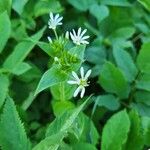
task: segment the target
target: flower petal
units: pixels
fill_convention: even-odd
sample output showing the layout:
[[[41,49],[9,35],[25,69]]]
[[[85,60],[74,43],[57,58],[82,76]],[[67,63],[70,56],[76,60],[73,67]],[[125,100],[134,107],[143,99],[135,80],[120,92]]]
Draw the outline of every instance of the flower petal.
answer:
[[[81,34],[80,36],[82,37],[85,33],[86,33],[87,29],[84,29]]]
[[[76,81],[71,80],[66,82],[69,84],[78,84],[78,82]]]
[[[81,31],[81,26],[78,30],[77,36],[80,37]]]
[[[81,90],[82,88],[80,85],[75,91],[73,96],[76,97]]]
[[[80,80],[77,74],[73,71],[72,70],[72,74],[75,79],[79,82]]]
[[[81,92],[80,96],[82,99],[85,93],[85,88],[83,86]]]
[[[80,69],[81,78],[83,79],[84,77],[84,68],[82,66]]]
[[[87,80],[90,75],[92,71],[91,68],[90,71],[89,69],[85,75],[84,79]]]

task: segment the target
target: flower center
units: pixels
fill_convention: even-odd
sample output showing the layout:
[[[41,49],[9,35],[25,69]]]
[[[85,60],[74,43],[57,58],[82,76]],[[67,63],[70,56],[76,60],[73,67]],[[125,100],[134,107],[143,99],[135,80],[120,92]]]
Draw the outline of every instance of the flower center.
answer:
[[[80,79],[80,85],[85,87],[88,86],[87,80]]]

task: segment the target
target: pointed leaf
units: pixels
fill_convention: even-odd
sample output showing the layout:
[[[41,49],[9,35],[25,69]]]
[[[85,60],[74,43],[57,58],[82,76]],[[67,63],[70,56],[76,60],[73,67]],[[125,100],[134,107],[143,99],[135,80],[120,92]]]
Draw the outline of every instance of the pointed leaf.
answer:
[[[123,145],[126,142],[128,134],[130,127],[130,121],[127,113],[124,109],[124,111],[119,112],[111,117],[108,121],[104,127],[102,134],[102,144],[101,146],[102,150],[121,150]]]
[[[8,15],[6,11],[1,14],[0,15],[0,54],[4,48],[9,37],[11,32],[11,23]]]
[[[4,109],[1,117],[0,126],[0,144],[3,150],[30,150],[30,144],[28,140],[22,123],[17,112],[15,105],[12,99],[8,97],[4,106]]]

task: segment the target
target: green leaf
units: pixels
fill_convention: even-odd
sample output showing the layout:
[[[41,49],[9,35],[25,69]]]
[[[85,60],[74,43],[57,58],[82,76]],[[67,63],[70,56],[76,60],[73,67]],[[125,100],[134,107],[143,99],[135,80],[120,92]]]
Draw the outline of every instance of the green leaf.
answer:
[[[6,11],[1,14],[0,15],[0,53],[1,53],[5,46],[10,35],[11,31],[11,24],[10,20]]]
[[[52,12],[54,13],[62,11],[63,9],[61,6],[60,2],[56,0],[52,0],[48,1],[50,0],[46,0],[42,1],[44,0],[39,0],[36,4],[34,8],[34,13],[35,17],[41,16],[45,14],[49,14],[47,13]]]
[[[73,146],[73,150],[80,150],[78,149],[85,150],[97,150],[96,147],[91,144],[87,143],[79,142],[81,143],[78,143],[74,145]]]
[[[142,125],[143,129],[144,141],[145,145],[150,146],[150,117],[142,117]]]
[[[126,0],[101,0],[102,5],[103,4],[115,6],[131,6],[129,2]]]
[[[59,133],[58,133],[54,135],[47,137],[34,147],[32,150],[57,150],[59,147],[63,138],[65,135],[65,133],[61,132]]]
[[[69,0],[67,1],[77,9],[81,11],[86,11],[91,5],[96,3],[95,0]]]
[[[117,94],[120,98],[126,98],[128,96],[129,90],[128,84],[125,79],[125,78],[120,70],[113,65],[112,63],[108,62],[106,62],[103,67],[99,77],[99,82],[102,87],[108,92]]]
[[[16,75],[20,75],[26,72],[31,69],[31,66],[27,63],[23,62],[21,63],[15,68],[13,68],[15,69],[11,71],[14,71],[12,73]]]
[[[79,114],[83,109],[87,103],[90,98],[91,97],[87,98],[87,100],[78,107],[71,111],[68,111],[64,113],[60,116],[59,116],[51,123],[47,129],[46,136],[46,137],[62,132],[66,132],[66,133],[70,130],[73,125]],[[57,129],[56,127],[57,125]]]
[[[127,139],[128,134],[130,127],[130,121],[127,113],[124,109],[124,111],[121,111],[111,117],[108,121],[104,127],[102,134],[102,144],[101,146],[102,150],[121,150],[123,145],[124,145]]]
[[[131,57],[128,52],[127,52],[124,50],[116,48],[116,49],[113,50],[113,54],[115,58],[116,62],[118,66],[124,74],[126,78],[129,82],[132,82],[135,78],[137,74],[137,69]]]
[[[146,73],[142,75],[136,82],[136,88],[148,91],[150,92],[150,74],[146,74]]]
[[[0,144],[3,150],[29,150],[31,149],[30,146],[29,140],[28,140],[22,123],[17,112],[15,105],[12,99],[11,98],[7,98],[6,102],[4,106],[3,112],[1,116],[0,127]]]
[[[61,141],[62,143],[63,138],[67,136],[67,134],[73,125],[79,114],[82,110],[88,101],[89,99],[89,97],[86,101],[77,108],[75,109],[71,112],[67,112],[56,118],[50,125],[47,130],[46,134],[46,138],[43,140],[32,149],[35,150],[49,150],[47,149],[52,150],[57,150],[60,145]]]
[[[14,50],[8,57],[4,63],[4,65],[3,63],[4,68],[8,69],[9,71],[13,73],[15,68],[17,68],[23,61],[33,48],[41,37],[42,37],[43,33],[45,29],[45,27],[42,29],[37,33],[29,38],[28,38],[17,45]]]
[[[67,78],[67,74],[63,71],[57,66],[53,66],[53,67],[46,71],[43,75],[37,87],[35,94],[36,95],[40,92],[47,88],[59,83],[65,81]]]
[[[129,133],[127,142],[126,142],[124,150],[143,150],[144,143],[143,139],[143,135],[141,131],[141,120],[138,115],[137,112],[133,111],[131,111],[129,115],[131,124],[130,131]]]
[[[9,81],[8,77],[4,75],[1,75],[0,73],[0,109],[3,104],[8,93]]]
[[[75,105],[70,101],[66,101],[68,100],[61,101],[53,100],[52,103],[53,111],[55,115],[55,116],[59,116],[65,112],[74,108],[75,108]]]
[[[138,2],[140,2],[146,9],[150,11],[150,1],[148,0],[138,0]]]
[[[133,35],[135,32],[135,28],[128,26],[130,27],[123,27],[116,30],[112,32],[112,34],[108,37],[112,42],[114,39],[118,39],[118,38],[126,40],[133,36]]]
[[[12,0],[0,0],[0,13],[1,13],[7,10],[8,14],[10,14],[11,8]]]
[[[21,15],[24,9],[25,4],[29,1],[27,0],[13,0],[12,3],[12,8],[20,15]]]
[[[50,88],[51,90],[51,92],[54,98],[55,99],[61,101],[59,100],[63,101],[71,99],[76,87],[77,86],[72,86],[70,85],[66,82],[60,82],[60,83],[55,85]]]
[[[117,110],[120,106],[120,104],[117,98],[114,96],[110,94],[106,95],[103,95],[99,96],[96,98],[96,102],[98,106],[103,106],[109,109],[110,110]]]
[[[109,10],[107,6],[103,5],[93,4],[90,8],[90,12],[95,18],[96,16],[96,20],[97,19],[99,23],[109,15]]]
[[[146,116],[150,117],[150,107],[149,106],[142,103],[132,103],[131,105],[133,109],[136,109],[134,110],[138,111],[138,113],[142,116]]]
[[[137,64],[140,70],[144,72],[145,69],[149,66],[150,66],[150,42],[146,43],[143,44],[141,49],[140,50],[139,54],[137,58]]]
[[[149,106],[150,106],[150,92],[142,90],[138,91],[136,91],[134,95],[134,97],[136,101],[136,102],[143,103]]]

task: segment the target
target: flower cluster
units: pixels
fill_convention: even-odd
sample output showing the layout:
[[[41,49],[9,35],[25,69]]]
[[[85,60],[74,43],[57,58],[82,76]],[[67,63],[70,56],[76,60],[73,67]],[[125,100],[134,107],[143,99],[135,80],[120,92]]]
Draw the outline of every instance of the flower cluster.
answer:
[[[78,45],[83,44],[88,44],[90,43],[86,40],[90,37],[88,36],[84,36],[87,30],[88,29],[84,29],[82,32],[81,26],[76,33],[74,29],[73,28],[72,32],[69,33],[68,30],[65,35],[66,40],[67,38],[68,40],[70,35],[71,39],[73,42],[74,43]],[[61,23],[63,22],[61,22],[63,18],[64,17],[60,17],[59,14],[56,14],[55,17],[53,13],[50,13],[50,18],[48,22],[48,25],[50,29],[54,30],[56,36],[57,38],[56,27],[63,24]],[[52,41],[50,37],[48,35],[48,40],[51,44],[52,42]]]
[[[73,71],[72,70],[72,75],[74,78],[73,80],[69,80],[68,83],[69,84],[74,84],[78,85],[77,89],[75,91],[73,96],[76,97],[80,92],[80,96],[82,99],[85,93],[85,87],[89,86],[89,84],[88,79],[91,73],[91,69],[90,71],[89,69],[85,75],[85,72],[83,67],[80,68],[80,73],[81,77],[80,77]],[[84,34],[87,32],[87,29],[82,30],[81,28],[82,27],[78,28],[77,33],[73,28],[72,32],[67,31],[65,34],[65,39],[69,39],[70,38],[73,42],[73,43],[77,45],[84,44],[88,44],[90,43],[86,40],[90,37]],[[53,13],[50,13],[50,18],[48,22],[48,24],[49,28],[53,30],[57,40],[58,38],[58,36],[56,30],[57,26],[63,25],[62,24],[61,20],[62,22],[63,17],[60,17],[59,14],[54,15]],[[57,57],[54,57],[55,64],[56,63],[61,64],[60,61],[61,60]],[[52,39],[48,35],[48,41],[51,43],[53,43]]]

